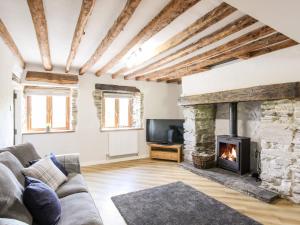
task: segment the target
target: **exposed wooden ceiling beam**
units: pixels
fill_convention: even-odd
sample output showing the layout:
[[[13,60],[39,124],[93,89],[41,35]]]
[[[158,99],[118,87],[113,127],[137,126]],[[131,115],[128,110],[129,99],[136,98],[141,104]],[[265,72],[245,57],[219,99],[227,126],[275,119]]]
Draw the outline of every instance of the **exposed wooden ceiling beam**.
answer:
[[[181,78],[177,79],[171,79],[166,81],[166,83],[176,83],[180,84],[181,82]]]
[[[138,47],[168,25],[175,19],[184,12],[197,3],[202,0],[171,0],[171,2],[165,6],[163,10],[134,37],[119,53],[115,56],[104,66],[96,72],[96,76],[100,76],[104,74],[118,63],[133,47]]]
[[[214,32],[183,48],[157,61],[131,73],[125,76],[124,79],[132,79],[146,73],[158,68],[163,65],[164,65],[189,54],[204,47],[209,45],[222,39],[251,25],[257,22],[255,19],[247,15],[238,19],[218,30]]]
[[[35,29],[38,43],[39,44],[40,52],[44,69],[48,71],[52,70],[52,66],[49,47],[48,35],[47,22],[45,16],[43,4],[43,0],[27,0],[27,1],[30,11]]]
[[[281,43],[266,47],[261,49],[246,53],[246,54],[241,55],[237,56],[238,58],[246,60],[247,59],[259,56],[265,54],[282,49],[286,48],[291,47],[298,44],[299,43],[293,40],[289,39],[289,40],[281,42]]]
[[[20,65],[24,70],[25,67],[25,62],[15,43],[13,39],[7,29],[2,20],[0,18],[0,36],[13,54],[18,60]]]
[[[169,67],[142,75],[143,76],[136,77],[137,80],[154,79],[155,79],[160,76],[164,77],[163,76],[172,72],[179,68],[185,67],[186,68],[190,65],[203,60],[210,58],[223,52],[228,51],[232,49],[248,42],[256,40],[258,38],[265,36],[274,32],[276,31],[267,26],[265,26],[254,30],[239,37],[222,45],[200,54]]]
[[[200,62],[196,62],[193,64],[189,66],[181,68],[176,68],[178,69],[174,72],[169,74],[165,74],[162,76],[158,76],[153,80],[163,77],[169,77],[169,79],[173,79],[180,78],[184,76],[187,76],[192,74],[199,73],[199,70],[203,68],[201,67],[205,67],[221,62],[225,62],[230,59],[237,56],[237,55],[241,55],[245,54],[249,52],[255,51],[265,47],[279,43],[288,39],[289,38],[284,35],[279,33],[276,33],[261,39],[255,41],[245,45],[239,47],[230,51],[227,51],[219,55],[217,55],[204,61]]]
[[[84,34],[84,30],[90,16],[94,7],[95,3],[96,0],[83,0],[82,2],[80,14],[78,18],[78,19],[73,37],[73,38],[69,55],[67,61],[65,71],[67,74],[70,70],[70,68],[75,57],[82,37]]]
[[[78,82],[78,75],[65,74],[61,74],[44,72],[28,71],[25,79],[28,81],[34,81],[51,83],[60,84],[77,84]]]
[[[220,5],[209,12],[197,20],[185,29],[182,31],[178,33],[161,45],[157,47],[154,51],[154,55],[149,59],[147,60],[148,62],[153,59],[160,54],[161,54],[169,50],[182,43],[196,34],[204,30],[223,19],[235,11],[236,11],[236,9],[226,3],[221,3]],[[125,75],[128,71],[137,69],[141,64],[146,62],[143,62],[130,68],[126,67],[123,68],[118,71],[112,75],[112,78],[115,78],[121,75]]]
[[[101,42],[94,53],[84,65],[80,68],[79,73],[81,76],[98,61],[103,54],[108,48],[124,28],[135,11],[141,1],[142,0],[127,0],[127,2],[121,13],[116,20],[113,25],[108,32],[105,37]]]

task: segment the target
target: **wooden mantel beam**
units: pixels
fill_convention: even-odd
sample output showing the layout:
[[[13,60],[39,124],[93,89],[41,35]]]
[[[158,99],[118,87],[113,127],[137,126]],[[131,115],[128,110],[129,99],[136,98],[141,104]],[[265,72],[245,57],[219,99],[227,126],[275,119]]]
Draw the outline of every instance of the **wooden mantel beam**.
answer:
[[[2,20],[0,18],[0,36],[11,51],[18,60],[20,64],[20,65],[24,70],[25,66],[25,62],[15,43],[13,39],[7,29]]]
[[[171,23],[175,19],[184,12],[193,6],[201,0],[171,0],[170,3],[165,6],[163,10],[134,37],[119,53],[104,66],[96,72],[96,76],[100,76],[104,74],[116,65],[133,47],[138,47],[148,40],[154,35]]]
[[[125,67],[121,69],[112,75],[112,78],[115,78],[126,73],[131,70],[136,70],[142,63],[146,63],[154,59],[154,58],[163,53],[173,48],[187,40],[196,34],[199,33],[228,16],[236,10],[235,8],[231,6],[226,3],[221,3],[221,4],[197,20],[185,29],[172,37],[164,43],[159,46],[154,50],[154,54],[151,58],[147,60],[147,62],[143,62],[138,65],[129,68]]]
[[[79,69],[79,74],[82,75],[98,61],[103,54],[117,37],[124,28],[132,16],[141,1],[142,0],[127,0],[127,2],[125,6],[113,25],[108,32],[105,37],[101,42],[94,53],[83,66]]]
[[[67,74],[70,70],[70,68],[75,57],[82,37],[84,34],[84,30],[94,7],[95,3],[96,0],[83,0],[82,3],[80,12],[73,37],[73,38],[69,55],[67,61],[65,71]]]
[[[49,71],[53,69],[53,67],[51,61],[49,45],[47,23],[44,11],[43,1],[41,0],[27,0],[27,1],[30,11],[35,29],[36,33],[37,40],[39,45],[42,62],[45,70]]]
[[[186,106],[206,104],[224,103],[235,102],[261,101],[265,101],[285,99],[300,99],[300,82],[295,82],[293,83],[287,83],[258,86],[240,89],[231,90],[204,94],[189,96],[180,97],[178,104],[182,106]]]
[[[247,15],[246,15],[221,28],[218,30],[206,36],[201,38],[197,41],[186,46],[186,47],[182,48],[175,52],[157,61],[131,73],[127,75],[123,78],[127,80],[132,79],[146,73],[156,69],[164,65],[189,54],[202,48],[218,41],[226,37],[243,29],[252,25],[257,22],[255,19]]]

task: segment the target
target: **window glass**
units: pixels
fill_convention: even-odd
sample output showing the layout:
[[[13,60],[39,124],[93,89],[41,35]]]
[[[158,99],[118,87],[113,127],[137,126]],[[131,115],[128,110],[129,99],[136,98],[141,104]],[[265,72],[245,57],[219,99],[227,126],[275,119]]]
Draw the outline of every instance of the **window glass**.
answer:
[[[119,126],[122,127],[128,127],[129,125],[129,107],[130,99],[128,98],[120,98],[119,101]]]
[[[37,95],[35,96],[31,96],[31,128],[34,129],[38,129],[45,128],[47,123],[47,97],[45,96],[41,96]]]
[[[67,98],[64,96],[52,96],[52,128],[66,128],[67,126],[67,104]]]
[[[115,115],[116,111],[115,106],[115,98],[106,97],[105,100],[105,127],[110,128],[115,127]]]

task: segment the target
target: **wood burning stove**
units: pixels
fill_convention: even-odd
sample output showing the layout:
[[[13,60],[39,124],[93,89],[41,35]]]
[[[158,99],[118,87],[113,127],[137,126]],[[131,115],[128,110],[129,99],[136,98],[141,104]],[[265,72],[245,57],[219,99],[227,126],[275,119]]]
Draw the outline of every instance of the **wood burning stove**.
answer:
[[[239,137],[237,134],[237,103],[230,103],[230,109],[229,113],[230,117],[229,122],[230,120],[230,135],[225,135],[217,136],[217,166],[240,174],[242,175],[250,171],[250,138],[246,137]]]

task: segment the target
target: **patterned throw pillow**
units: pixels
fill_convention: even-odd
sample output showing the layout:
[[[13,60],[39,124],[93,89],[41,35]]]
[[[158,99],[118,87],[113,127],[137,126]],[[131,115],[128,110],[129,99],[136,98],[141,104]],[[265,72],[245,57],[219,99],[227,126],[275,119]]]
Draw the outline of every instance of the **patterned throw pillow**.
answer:
[[[50,187],[55,191],[59,186],[67,180],[67,177],[57,168],[49,157],[42,159],[37,162],[31,166],[22,170],[23,174],[26,176],[32,177],[42,181]]]

